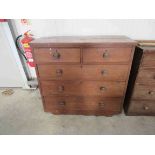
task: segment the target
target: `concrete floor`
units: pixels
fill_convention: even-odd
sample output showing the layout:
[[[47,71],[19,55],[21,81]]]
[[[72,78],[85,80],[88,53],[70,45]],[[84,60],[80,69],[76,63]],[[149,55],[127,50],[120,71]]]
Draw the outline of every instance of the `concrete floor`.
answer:
[[[3,90],[2,88],[0,91],[0,134],[2,135],[7,134],[61,134],[59,135],[66,134],[123,134],[155,134],[155,117],[150,116],[146,117],[142,116],[126,116],[123,114],[111,117],[98,116],[98,117],[93,116],[89,116],[63,115],[51,115],[53,114],[43,112],[43,109],[39,92],[38,90],[30,90],[14,89],[14,94],[7,96],[1,94]]]

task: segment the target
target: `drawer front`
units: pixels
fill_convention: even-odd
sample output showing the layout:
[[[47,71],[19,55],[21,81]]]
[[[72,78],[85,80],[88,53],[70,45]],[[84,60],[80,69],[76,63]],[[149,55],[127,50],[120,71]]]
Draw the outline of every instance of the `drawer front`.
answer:
[[[46,97],[44,98],[45,104],[45,109],[48,111],[55,110],[53,109],[60,110],[69,110],[67,109],[74,110],[97,110],[114,111],[120,111],[121,107],[122,100],[121,98],[111,99],[104,99],[101,97],[88,97],[90,98],[84,97],[65,97],[61,96],[61,97],[52,96],[50,97]]]
[[[148,51],[150,52],[146,52],[143,56],[142,62],[142,66],[149,66],[150,67],[155,66],[155,51]]]
[[[34,51],[35,59],[36,63],[80,63],[80,49],[78,48],[37,48],[39,49],[34,49]]]
[[[133,114],[146,115],[144,114],[149,115],[153,115],[151,114],[155,115],[155,101],[151,101],[137,100],[132,100],[131,103],[131,105],[130,105],[128,113],[131,114]]]
[[[148,85],[144,85],[136,84],[134,89],[133,96],[134,99],[142,99],[155,100],[155,85],[150,86]]]
[[[125,83],[123,82],[108,82],[90,81],[76,81],[78,82],[70,81],[64,81],[66,82],[60,81],[41,81],[42,91],[42,92],[44,96],[53,95],[70,95],[87,96],[92,96],[92,95],[96,96],[113,97],[122,97],[124,93]]]
[[[84,48],[83,51],[83,62],[87,64],[88,63],[97,63],[114,62],[129,62],[130,58],[131,58],[131,54],[132,50],[131,48]]]
[[[142,83],[147,84],[145,83],[150,84],[155,83],[155,68],[153,69],[154,68],[150,69],[140,69],[137,77],[137,81],[138,83]]]
[[[128,66],[126,65],[83,65],[82,67],[77,65],[71,65],[73,66],[67,65],[38,65],[38,67],[39,75],[41,79],[56,80],[76,80],[80,79],[87,80],[102,80],[121,81],[126,81],[127,77],[128,70]]]

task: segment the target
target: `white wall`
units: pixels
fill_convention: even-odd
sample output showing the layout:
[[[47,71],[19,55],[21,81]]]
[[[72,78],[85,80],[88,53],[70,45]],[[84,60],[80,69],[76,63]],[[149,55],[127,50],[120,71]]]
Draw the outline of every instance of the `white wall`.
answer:
[[[37,37],[57,36],[58,35],[125,35],[130,37],[133,39],[145,39],[149,40],[151,39],[155,39],[155,20],[150,20],[146,19],[142,20],[134,19],[127,19],[115,20],[117,19],[111,20],[95,20],[91,19],[87,20],[88,19],[82,20],[74,20],[76,19],[70,20],[61,19],[57,20],[53,19],[54,20],[38,20],[32,19],[34,20],[29,20],[30,24],[29,26],[23,26],[20,22],[20,20],[15,20],[15,23],[19,34],[24,32],[28,29],[31,29],[33,34]]]
[[[0,23],[0,87],[24,87],[24,81],[21,72],[21,68],[20,70],[19,65],[20,63],[18,58],[15,54],[16,50],[16,49],[14,44],[14,49],[12,43],[13,42],[13,38],[11,38],[11,33],[9,29],[8,23]],[[12,42],[10,41],[12,40]]]

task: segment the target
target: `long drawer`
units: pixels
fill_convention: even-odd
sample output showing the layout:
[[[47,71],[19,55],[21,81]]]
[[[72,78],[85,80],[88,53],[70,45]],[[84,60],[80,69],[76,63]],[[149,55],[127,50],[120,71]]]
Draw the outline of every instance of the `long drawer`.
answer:
[[[155,115],[155,102],[150,100],[131,100],[131,102],[128,112],[128,114],[135,115],[133,114],[138,115]]]
[[[116,62],[120,62],[118,63],[125,62],[129,62],[131,57],[132,49],[130,48],[84,48],[83,51],[83,62],[84,64],[95,63],[100,63],[111,62],[109,63]]]
[[[121,98],[109,99],[104,99],[101,97],[88,97],[90,98],[84,97],[74,97],[56,96],[50,96],[52,97],[47,96],[49,97],[44,97],[45,103],[45,110],[51,111],[52,110],[86,110],[99,111],[101,110],[106,111],[117,112],[121,110],[121,106],[122,100]]]
[[[80,48],[38,48],[34,49],[34,51],[35,59],[36,63],[40,64],[41,63],[80,63]]]
[[[150,67],[155,66],[155,50],[153,51],[149,51],[145,52],[142,60],[142,66],[145,66]]]
[[[139,83],[150,84],[152,85],[152,83],[155,83],[155,68],[140,68],[139,71],[137,78],[137,82]]]
[[[45,96],[52,95],[67,95],[92,96],[92,95],[96,96],[113,97],[121,97],[124,95],[125,83],[123,82],[110,82],[92,81],[41,81],[42,90],[42,94]]]
[[[132,95],[133,99],[142,99],[151,100],[155,100],[155,84],[153,85],[148,85],[136,84],[133,92],[133,97]]]
[[[39,76],[41,79],[48,80],[80,80],[78,79],[87,80],[103,80],[120,81],[126,81],[127,77],[128,69],[128,65],[82,65],[84,66],[76,65],[38,65]]]

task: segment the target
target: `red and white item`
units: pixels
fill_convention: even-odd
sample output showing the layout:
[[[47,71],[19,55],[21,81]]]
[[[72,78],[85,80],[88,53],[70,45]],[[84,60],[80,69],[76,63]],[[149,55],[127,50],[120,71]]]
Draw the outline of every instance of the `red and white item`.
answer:
[[[27,62],[30,67],[35,67],[34,61],[32,55],[32,50],[29,44],[33,39],[32,34],[28,33],[30,32],[28,31],[24,33],[24,36],[21,40],[22,45],[25,53],[26,59],[27,57]]]

